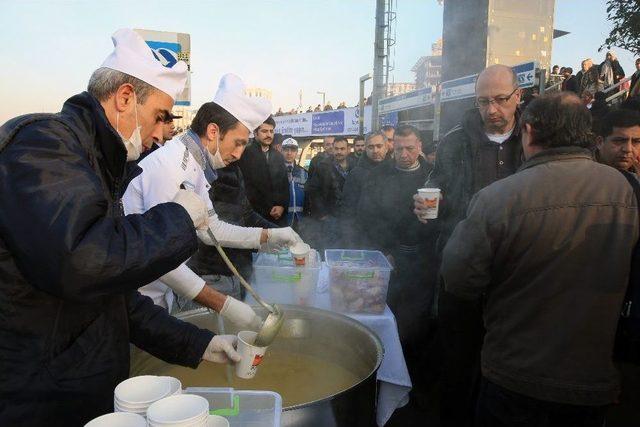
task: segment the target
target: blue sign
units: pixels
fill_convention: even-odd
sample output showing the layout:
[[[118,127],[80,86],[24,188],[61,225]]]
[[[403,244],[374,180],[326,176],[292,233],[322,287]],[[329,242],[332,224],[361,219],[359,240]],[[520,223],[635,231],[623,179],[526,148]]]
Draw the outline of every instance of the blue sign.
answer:
[[[396,127],[398,123],[399,118],[398,117],[398,113],[397,111],[386,114],[383,114],[379,116],[380,126],[384,126],[389,125]]]
[[[312,134],[317,135],[341,134],[344,130],[344,112],[341,110],[336,110],[322,113],[314,113],[312,116]]]

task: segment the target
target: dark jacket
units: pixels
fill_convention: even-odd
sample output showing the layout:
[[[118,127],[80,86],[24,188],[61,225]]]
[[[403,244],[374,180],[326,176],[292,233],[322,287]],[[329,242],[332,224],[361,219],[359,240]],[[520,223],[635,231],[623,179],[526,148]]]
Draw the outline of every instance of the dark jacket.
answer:
[[[578,86],[578,81],[576,77],[576,76],[571,75],[571,76],[563,81],[561,85],[561,90],[566,91],[571,91],[577,94],[579,89]]]
[[[340,172],[332,157],[328,157],[318,163],[316,171],[313,175],[308,178],[305,192],[309,202],[310,215],[318,219],[329,215],[335,217],[337,216],[342,197],[342,192],[346,177]],[[347,168],[345,173],[348,174],[355,166],[352,160],[347,157]]]
[[[340,209],[340,220],[343,237],[349,248],[357,248],[362,247],[366,243],[362,238],[363,234],[362,227],[363,223],[361,219],[357,214],[358,206],[361,196],[363,187],[366,182],[368,177],[372,170],[391,164],[393,164],[393,160],[387,157],[379,162],[374,162],[365,154],[359,160],[356,165],[346,178],[343,190],[342,201]]]
[[[310,178],[315,172],[318,164],[322,161],[331,157],[327,153],[323,151],[314,156],[311,160],[309,164],[308,171],[308,177]]]
[[[214,208],[220,219],[225,222],[245,227],[276,228],[276,225],[268,221],[254,211],[246,196],[243,175],[239,166],[236,162],[217,170],[217,179],[211,183],[209,195],[214,204]],[[195,272],[200,275],[220,275],[231,276],[232,274],[220,256],[215,247],[199,242],[198,247],[198,252],[189,260],[188,265]],[[250,273],[252,260],[251,255],[253,251],[245,249],[225,248],[227,255],[242,274]]]
[[[13,119],[0,128],[0,295],[0,425],[82,425],[94,417],[113,410],[113,388],[129,374],[129,342],[169,362],[196,367],[213,334],[177,320],[135,290],[142,284],[151,282],[186,260],[197,248],[197,240],[190,217],[182,207],[173,203],[160,204],[142,215],[123,216],[120,197],[125,185],[126,152],[120,137],[107,121],[104,111],[96,99],[86,93],[69,98],[58,115],[30,115]]]
[[[289,194],[287,174],[283,155],[271,146],[268,152],[268,161],[258,141],[253,140],[246,148],[238,163],[243,174],[247,198],[255,211],[267,220],[276,222],[269,214],[273,206],[282,206],[285,210],[279,222],[286,222],[286,209],[289,204]]]
[[[357,209],[357,216],[370,247],[385,253],[393,253],[399,249],[403,250],[410,247],[413,252],[425,240],[424,236],[428,231],[417,219],[413,213],[414,205],[413,197],[423,185],[432,169],[423,157],[419,155],[420,168],[414,171],[405,171],[397,169],[393,161],[386,161],[380,166],[370,171],[363,186]]]
[[[598,406],[612,403],[619,394],[619,379],[612,361],[613,342],[623,299],[628,282],[631,253],[638,238],[638,209],[633,190],[619,171],[593,161],[589,150],[576,147],[562,147],[541,152],[529,159],[516,174],[481,190],[470,204],[468,217],[457,226],[444,251],[441,272],[448,291],[460,297],[474,299],[485,293],[484,323],[486,330],[482,352],[482,373],[491,381],[507,389],[536,399],[567,404]]]
[[[481,189],[497,180],[513,174],[522,163],[522,153],[519,126],[516,125],[510,138],[501,144],[490,141],[486,135],[481,117],[477,109],[466,111],[460,124],[447,133],[439,143],[434,169],[424,187],[441,188],[444,199],[440,205],[438,219],[433,222],[439,229],[438,247],[440,251],[458,222],[465,218],[468,205],[473,195]],[[516,123],[520,114],[516,112]]]

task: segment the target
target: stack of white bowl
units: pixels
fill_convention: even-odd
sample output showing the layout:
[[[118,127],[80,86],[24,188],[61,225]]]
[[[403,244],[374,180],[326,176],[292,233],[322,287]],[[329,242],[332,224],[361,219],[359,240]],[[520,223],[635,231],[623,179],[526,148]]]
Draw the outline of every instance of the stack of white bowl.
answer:
[[[145,418],[147,410],[151,404],[163,398],[181,393],[181,382],[175,378],[163,376],[148,376],[139,376],[130,378],[120,383],[116,388],[114,394],[114,408],[115,412],[125,412],[137,414]]]
[[[150,405],[147,411],[147,420],[149,427],[228,427],[229,423],[225,418],[213,415],[209,415],[209,404],[206,399],[197,395],[184,394],[167,397],[157,401]]]
[[[100,416],[87,423],[84,427],[147,427],[147,423],[144,417],[136,414],[121,412],[116,413],[112,413]]]

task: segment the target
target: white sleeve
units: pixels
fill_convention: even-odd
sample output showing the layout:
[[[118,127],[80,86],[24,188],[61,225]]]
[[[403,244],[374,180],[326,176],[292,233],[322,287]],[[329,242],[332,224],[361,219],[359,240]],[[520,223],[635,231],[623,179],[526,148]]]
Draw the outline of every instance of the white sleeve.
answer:
[[[192,300],[199,294],[205,285],[206,282],[183,263],[175,269],[164,275],[159,279],[179,295]]]
[[[243,227],[231,224],[221,221],[216,213],[211,208],[209,219],[209,226],[214,236],[221,246],[240,249],[259,249],[261,245],[260,241],[262,228],[256,227]],[[203,243],[210,245],[214,245],[206,232],[198,231],[198,235]]]

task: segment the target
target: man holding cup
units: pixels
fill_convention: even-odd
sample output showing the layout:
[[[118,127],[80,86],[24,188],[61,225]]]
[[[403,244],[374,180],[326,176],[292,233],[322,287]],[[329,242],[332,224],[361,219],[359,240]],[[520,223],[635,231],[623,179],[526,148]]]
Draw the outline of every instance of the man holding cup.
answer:
[[[520,145],[520,129],[516,126],[519,116],[520,91],[517,77],[510,67],[502,65],[493,65],[482,71],[476,80],[476,108],[466,112],[460,124],[447,133],[439,143],[434,170],[423,187],[440,190],[442,198],[439,202],[437,219],[429,219],[434,213],[435,202],[433,197],[426,205],[421,195],[415,195],[415,212],[421,222],[430,223],[437,228],[436,254],[440,254],[456,225],[465,218],[468,205],[474,194],[491,183],[514,174],[522,162],[522,149]],[[474,385],[478,383],[479,374],[478,363],[483,333],[480,302],[463,300],[444,291],[442,282],[438,278],[438,327],[441,334],[444,354],[442,402],[441,413],[443,426],[466,426],[472,424]]]

